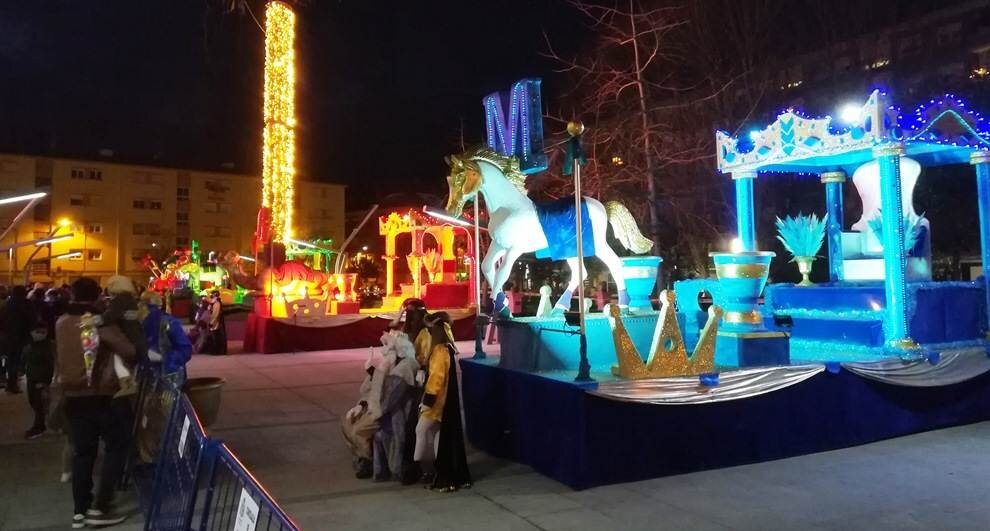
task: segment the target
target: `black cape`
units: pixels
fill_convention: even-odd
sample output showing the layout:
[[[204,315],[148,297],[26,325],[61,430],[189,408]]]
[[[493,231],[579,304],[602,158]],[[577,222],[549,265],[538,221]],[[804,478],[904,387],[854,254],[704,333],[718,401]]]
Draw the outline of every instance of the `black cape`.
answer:
[[[461,420],[460,395],[457,374],[457,365],[456,350],[448,343],[447,348],[450,359],[446,397],[439,435],[439,439],[435,464],[435,477],[430,489],[442,491],[450,491],[470,487],[472,482],[467,463],[463,428]]]

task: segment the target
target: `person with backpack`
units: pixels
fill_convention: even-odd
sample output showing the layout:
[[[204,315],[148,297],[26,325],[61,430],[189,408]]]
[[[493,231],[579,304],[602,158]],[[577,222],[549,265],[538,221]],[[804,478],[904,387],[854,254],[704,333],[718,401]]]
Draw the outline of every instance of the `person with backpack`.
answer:
[[[92,318],[100,313],[96,305],[101,294],[100,285],[92,278],[83,277],[72,283],[72,302],[55,324],[57,375],[62,389],[64,414],[71,430],[75,449],[71,476],[74,507],[72,526],[76,530],[88,526],[110,526],[123,522],[127,516],[114,513],[112,506],[114,493],[121,477],[127,456],[130,426],[127,421],[130,413],[116,410],[122,402],[113,400],[120,387],[114,367],[113,356],[118,356],[126,363],[136,363],[137,351],[117,325],[99,326],[99,321]],[[93,473],[101,439],[106,450],[95,498],[93,494]]]

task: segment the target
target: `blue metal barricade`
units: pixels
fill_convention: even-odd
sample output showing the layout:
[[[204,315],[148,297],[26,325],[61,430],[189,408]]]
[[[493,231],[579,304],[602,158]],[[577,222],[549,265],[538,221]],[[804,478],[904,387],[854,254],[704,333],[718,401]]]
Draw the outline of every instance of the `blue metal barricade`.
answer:
[[[177,530],[186,530],[190,528],[200,482],[202,464],[209,461],[207,435],[187,397],[179,394],[160,445],[159,459],[155,468],[154,485],[146,513],[145,529],[158,531]]]
[[[224,530],[238,527],[258,530],[297,531],[298,527],[225,444],[208,436],[193,407],[174,377],[164,375],[152,365],[139,370],[140,386],[135,406],[134,449],[128,467],[140,494],[146,530],[163,531],[199,529]]]
[[[208,486],[198,527],[200,531],[244,528],[267,531],[296,531],[300,528],[278,505],[272,497],[239,460],[226,445],[218,441],[211,441],[214,450],[211,454],[213,460],[208,472]]]

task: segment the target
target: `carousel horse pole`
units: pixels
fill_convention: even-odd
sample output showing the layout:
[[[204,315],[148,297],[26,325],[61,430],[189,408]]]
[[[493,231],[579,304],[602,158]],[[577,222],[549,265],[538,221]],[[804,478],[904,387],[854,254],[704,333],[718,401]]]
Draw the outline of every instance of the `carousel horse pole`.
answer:
[[[459,156],[453,155],[446,159],[451,169],[448,179],[449,193],[446,210],[449,215],[459,215],[467,201],[475,199],[479,193],[484,197],[489,219],[488,230],[491,237],[491,243],[481,264],[482,273],[491,287],[494,304],[493,313],[498,314],[505,309],[505,293],[501,290],[508,279],[515,262],[522,254],[546,250],[551,243],[544,231],[537,207],[525,194],[525,176],[519,169],[518,160],[484,148],[477,148]],[[616,239],[626,248],[638,253],[648,252],[653,242],[643,237],[629,211],[618,202],[610,202],[605,205],[593,198],[585,197],[583,201],[594,246],[594,253],[607,267],[617,286],[620,307],[627,306],[629,298],[622,273],[622,262],[606,241],[607,226],[612,226]],[[580,280],[577,274],[577,257],[565,257],[572,274],[568,286],[555,305],[556,314],[569,309],[572,296]]]

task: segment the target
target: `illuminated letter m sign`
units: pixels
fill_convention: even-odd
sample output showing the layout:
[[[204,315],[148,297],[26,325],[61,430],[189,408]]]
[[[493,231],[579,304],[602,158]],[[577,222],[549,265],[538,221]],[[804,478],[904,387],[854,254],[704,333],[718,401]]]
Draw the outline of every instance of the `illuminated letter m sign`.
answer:
[[[518,157],[522,171],[527,174],[543,171],[547,168],[547,158],[543,151],[542,109],[540,87],[541,79],[527,78],[516,82],[509,91],[492,93],[482,99],[486,117],[487,144],[490,148],[503,154]]]

